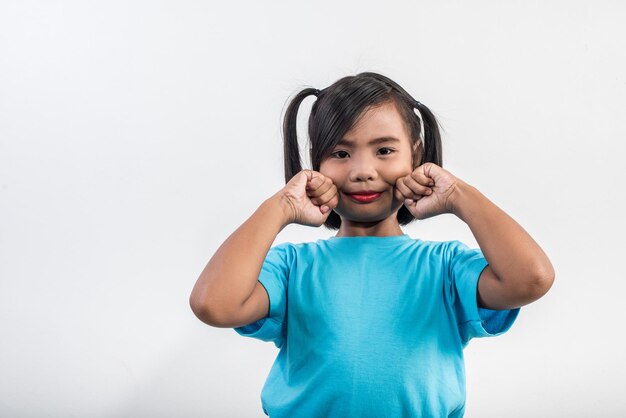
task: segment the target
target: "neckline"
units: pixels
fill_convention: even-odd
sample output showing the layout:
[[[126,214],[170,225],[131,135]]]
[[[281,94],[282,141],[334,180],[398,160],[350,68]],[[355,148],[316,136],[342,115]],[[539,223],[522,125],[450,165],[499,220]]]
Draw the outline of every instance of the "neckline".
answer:
[[[408,240],[413,239],[407,234],[405,233],[401,235],[385,236],[353,236],[341,237],[333,236],[329,238],[329,240],[338,241],[367,241],[390,242],[399,242]]]

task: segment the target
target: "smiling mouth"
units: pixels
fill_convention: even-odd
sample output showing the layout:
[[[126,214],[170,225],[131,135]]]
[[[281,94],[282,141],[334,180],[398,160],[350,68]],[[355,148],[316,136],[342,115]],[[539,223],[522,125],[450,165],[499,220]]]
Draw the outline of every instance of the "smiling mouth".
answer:
[[[347,194],[349,197],[356,201],[360,203],[369,203],[374,201],[378,199],[382,194],[381,192],[377,192],[373,193],[365,193],[351,194]]]

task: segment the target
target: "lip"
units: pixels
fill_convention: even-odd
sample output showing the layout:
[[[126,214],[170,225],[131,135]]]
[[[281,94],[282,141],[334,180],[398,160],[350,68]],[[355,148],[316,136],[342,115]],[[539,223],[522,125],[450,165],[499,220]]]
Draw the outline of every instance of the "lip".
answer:
[[[370,191],[359,191],[361,192],[353,193],[345,193],[354,200],[360,203],[369,203],[374,201],[378,199],[382,194],[382,192]]]

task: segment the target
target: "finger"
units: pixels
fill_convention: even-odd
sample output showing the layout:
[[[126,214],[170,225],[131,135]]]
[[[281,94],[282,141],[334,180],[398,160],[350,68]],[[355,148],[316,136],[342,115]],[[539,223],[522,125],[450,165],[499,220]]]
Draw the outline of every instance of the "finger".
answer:
[[[311,202],[316,205],[320,205],[327,204],[336,194],[337,196],[337,190],[336,188],[332,183],[329,188],[322,194],[319,196],[311,198]]]
[[[307,191],[311,190],[314,190],[318,188],[328,180],[328,178],[320,173],[315,171],[311,171],[311,175],[308,180],[306,185],[306,189]]]
[[[308,182],[314,177],[314,173],[313,171],[308,169],[305,169],[301,171],[306,179],[307,183]]]
[[[404,181],[405,186],[409,188],[414,194],[422,196],[432,194],[432,191],[429,186],[424,185],[415,180],[414,176],[408,176]]]
[[[328,206],[332,209],[336,208],[338,205],[340,198],[338,193],[336,193],[327,204],[327,206]]]
[[[339,200],[339,195],[335,194],[329,201],[324,204],[321,205],[320,208],[322,211],[322,213],[325,213],[337,207]]]
[[[295,187],[299,189],[302,185],[306,185],[307,179],[308,179],[307,175],[306,170],[303,170],[293,176],[287,183],[288,184],[293,187]]]
[[[319,197],[335,186],[330,178],[326,177],[322,182],[317,185],[313,185],[307,190],[307,194],[310,198]]]
[[[397,181],[396,186],[397,190],[401,193],[402,197],[402,199],[412,199],[417,200],[424,196],[423,195],[418,193],[416,193],[410,188],[406,185],[407,180],[406,179]]]
[[[395,185],[395,189],[402,199],[406,197],[410,197],[404,194],[408,192],[412,196],[412,192],[408,188],[405,183],[405,181],[408,176],[403,176],[405,177],[398,178]]]
[[[396,200],[400,200],[400,201],[405,199],[404,195],[401,193],[397,186],[397,182],[396,184],[396,187],[394,187],[394,196]]]
[[[425,186],[430,186],[434,185],[434,180],[430,177],[426,175],[424,171],[424,167],[422,166],[412,171],[409,177],[416,181],[418,183]]]

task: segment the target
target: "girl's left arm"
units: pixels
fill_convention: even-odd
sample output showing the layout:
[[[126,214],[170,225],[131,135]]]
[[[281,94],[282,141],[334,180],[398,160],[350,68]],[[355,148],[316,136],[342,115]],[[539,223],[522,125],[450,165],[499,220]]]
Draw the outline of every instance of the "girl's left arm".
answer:
[[[464,182],[458,180],[454,192],[450,194],[450,202],[451,211],[469,226],[489,264],[482,272],[478,284],[478,303],[480,307],[492,309],[511,309],[531,303],[545,295],[552,285],[555,277],[555,271],[549,259],[542,249],[535,241],[518,223],[481,193],[479,190]]]
[[[405,205],[415,218],[423,219],[445,213],[452,213],[468,224],[482,251],[489,264],[482,272],[478,284],[478,305],[485,308],[496,309],[511,309],[531,303],[545,295],[552,285],[555,277],[555,271],[549,259],[537,243],[519,224],[482,194],[479,190],[457,178],[445,169],[433,163],[425,163],[406,176],[399,178],[396,184],[396,198],[405,200]]]

